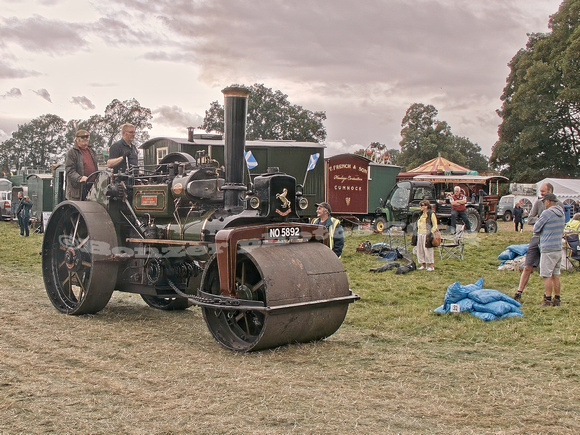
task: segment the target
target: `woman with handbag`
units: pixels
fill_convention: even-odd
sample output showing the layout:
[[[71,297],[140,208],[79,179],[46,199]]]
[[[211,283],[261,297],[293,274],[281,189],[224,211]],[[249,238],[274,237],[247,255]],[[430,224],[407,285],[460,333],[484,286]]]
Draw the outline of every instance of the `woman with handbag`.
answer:
[[[417,238],[416,252],[417,256],[417,262],[421,264],[418,270],[434,271],[434,261],[433,238],[439,238],[439,243],[435,242],[435,246],[438,246],[440,242],[440,234],[438,230],[436,214],[431,209],[430,203],[426,200],[422,200],[420,203],[422,213],[419,218],[416,224]]]

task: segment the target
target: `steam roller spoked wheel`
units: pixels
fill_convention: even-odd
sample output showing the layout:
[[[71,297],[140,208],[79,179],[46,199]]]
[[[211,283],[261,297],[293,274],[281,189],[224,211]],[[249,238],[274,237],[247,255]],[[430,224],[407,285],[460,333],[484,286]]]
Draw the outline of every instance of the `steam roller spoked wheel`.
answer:
[[[111,258],[111,250],[117,246],[117,238],[114,226],[106,210],[99,203],[89,202],[64,201],[54,210],[47,225],[42,248],[42,264],[45,287],[49,298],[57,310],[63,313],[76,315],[96,313],[105,307],[110,299],[116,283],[118,266]]]
[[[319,303],[314,302],[344,297],[351,295],[346,274],[342,263],[330,249],[321,243],[292,243],[267,246],[249,246],[239,249],[236,264],[236,298],[261,302],[272,310],[234,310],[202,308],[205,321],[215,339],[226,348],[242,352],[260,350],[291,343],[303,343],[322,339],[331,335],[340,327],[346,315],[349,302]],[[202,291],[213,294],[220,294],[217,262],[214,256],[204,273],[202,280]]]

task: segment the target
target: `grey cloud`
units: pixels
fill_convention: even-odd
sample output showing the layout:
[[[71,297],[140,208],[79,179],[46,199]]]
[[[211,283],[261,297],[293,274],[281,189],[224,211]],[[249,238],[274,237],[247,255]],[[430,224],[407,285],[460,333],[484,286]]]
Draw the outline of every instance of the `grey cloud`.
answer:
[[[183,109],[177,106],[167,106],[165,105],[153,110],[154,122],[170,127],[176,127],[183,128],[184,134],[185,136],[187,127],[196,127],[200,126],[204,119],[200,115],[184,112]]]
[[[8,63],[4,61],[5,62],[0,62],[0,79],[10,79],[31,77],[40,75],[36,72],[13,67],[8,65]],[[1,52],[0,56],[2,56]]]
[[[517,8],[498,0],[468,4],[454,0],[425,1],[403,2],[372,0],[357,2],[350,0],[321,0],[315,3],[299,0],[288,2],[257,0],[250,2],[233,2],[225,0],[199,1],[174,1],[162,0],[144,3],[136,0],[120,0],[124,12],[156,17],[166,28],[164,48],[146,54],[145,59],[195,63],[202,67],[201,78],[210,83],[229,81],[233,71],[239,78],[248,81],[268,81],[260,77],[281,77],[296,81],[318,81],[334,85],[346,82],[355,85],[372,83],[411,88],[425,84],[465,92],[467,81],[471,91],[484,92],[497,89],[488,80],[498,72],[489,65],[505,65],[515,52],[505,52],[503,41],[523,34]],[[102,29],[111,32],[110,40],[143,42],[155,36],[134,31],[126,22],[127,18],[121,14],[112,19],[101,20]]]
[[[22,96],[22,93],[20,89],[18,88],[12,88],[11,90],[6,93],[2,95],[0,95],[1,98],[17,98]]]
[[[72,97],[70,101],[74,104],[79,105],[82,109],[86,110],[91,109],[95,109],[96,106],[94,105],[90,99],[84,96],[80,97]]]
[[[47,101],[51,103],[52,103],[50,93],[45,89],[40,89],[36,91],[33,90],[33,92]]]
[[[140,45],[147,46],[155,43],[159,45],[162,41],[153,34],[142,31],[136,29],[128,23],[131,23],[131,17],[126,17],[116,18],[106,17],[100,19],[91,26],[91,31],[97,36],[104,40],[107,44],[116,45]]]
[[[15,17],[2,19],[0,22],[0,37],[5,43],[9,41],[19,45],[24,48],[31,51],[41,51],[53,54],[69,54],[83,47],[87,44],[80,35],[83,26],[56,20],[50,20],[35,14],[33,17],[24,19],[15,18]]]

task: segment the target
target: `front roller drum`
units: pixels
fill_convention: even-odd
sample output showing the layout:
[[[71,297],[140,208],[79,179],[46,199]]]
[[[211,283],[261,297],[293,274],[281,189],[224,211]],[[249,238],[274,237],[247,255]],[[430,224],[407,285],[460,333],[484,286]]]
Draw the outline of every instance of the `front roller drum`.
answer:
[[[343,323],[349,304],[352,300],[346,273],[342,264],[335,254],[326,246],[320,243],[298,243],[294,244],[274,244],[270,246],[249,246],[239,250],[236,265],[236,298],[264,302],[265,310],[234,310],[202,308],[206,324],[216,340],[228,349],[243,352],[261,350],[291,343],[303,343],[323,339],[333,334]],[[213,294],[219,294],[219,277],[215,259],[207,268],[202,279],[202,291]]]
[[[45,286],[48,296],[55,308],[62,313],[77,315],[84,314],[93,314],[104,308],[110,299],[117,279],[118,265],[112,259],[112,250],[117,247],[116,230],[107,211],[100,204],[93,202],[64,201],[52,213],[45,232],[42,249],[42,268]]]

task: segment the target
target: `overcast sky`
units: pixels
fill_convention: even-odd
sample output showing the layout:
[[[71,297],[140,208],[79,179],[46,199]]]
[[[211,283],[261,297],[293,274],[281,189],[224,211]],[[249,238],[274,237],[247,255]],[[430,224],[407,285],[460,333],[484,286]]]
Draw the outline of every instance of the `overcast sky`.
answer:
[[[454,135],[465,136],[479,145],[488,157],[495,141],[500,120],[495,111],[501,107],[500,97],[509,71],[507,64],[527,40],[527,33],[548,31],[548,17],[558,11],[560,0],[137,0],[0,0],[0,142],[8,138],[18,125],[49,112],[65,119],[87,119],[94,114],[103,114],[106,106],[115,98],[122,100],[134,98],[154,112],[152,136],[187,137],[187,126],[199,126],[212,100],[224,101],[220,90],[234,83],[250,85],[258,83],[287,94],[290,102],[314,111],[326,111],[327,155],[353,151],[376,140],[398,150],[402,117],[412,103],[433,104],[439,111],[438,119],[448,122]]]

